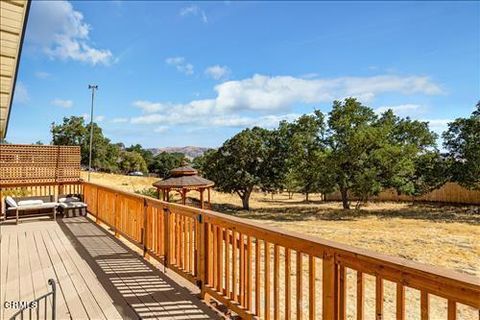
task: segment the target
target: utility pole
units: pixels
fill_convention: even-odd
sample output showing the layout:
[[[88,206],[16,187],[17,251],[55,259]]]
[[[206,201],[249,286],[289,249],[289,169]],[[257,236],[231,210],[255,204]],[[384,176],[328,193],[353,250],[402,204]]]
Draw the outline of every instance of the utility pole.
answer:
[[[90,123],[90,141],[89,146],[90,144],[89,151],[89,163],[88,176],[88,180],[90,183],[90,178],[92,162],[92,155],[93,135],[93,116],[94,100],[95,92],[98,88],[98,85],[89,85],[88,88],[92,90],[91,100],[91,104]]]

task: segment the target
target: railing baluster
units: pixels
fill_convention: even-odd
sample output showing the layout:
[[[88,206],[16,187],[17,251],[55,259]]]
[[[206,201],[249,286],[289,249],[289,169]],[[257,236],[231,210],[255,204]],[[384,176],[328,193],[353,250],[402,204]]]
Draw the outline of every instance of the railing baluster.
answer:
[[[276,243],[274,246],[274,274],[273,272],[274,280],[274,285],[273,289],[274,297],[274,320],[278,320],[280,316],[280,301],[279,290],[280,292],[279,283],[279,272],[280,274],[279,267],[279,247]]]
[[[336,298],[335,294],[336,278],[336,266],[334,258],[330,253],[325,253],[323,258],[322,269],[323,267],[322,281],[323,289],[322,296],[323,319],[328,320],[334,320],[336,315],[335,308],[335,304]]]
[[[378,320],[382,320],[383,318],[383,280],[380,276],[376,276],[376,285],[375,294],[376,298],[375,301],[376,319]]]
[[[364,318],[364,297],[365,293],[364,280],[364,276],[362,272],[358,271],[357,272],[357,285],[356,289],[357,293],[357,320],[363,320]]]
[[[237,232],[234,230],[232,230],[232,282],[232,294],[231,299],[235,301],[238,301],[237,296],[237,287],[238,289],[237,282],[237,276],[238,278],[237,271]]]
[[[314,320],[316,316],[316,299],[315,290],[316,266],[315,257],[311,255],[309,255],[309,318],[310,320]]]
[[[303,318],[303,260],[302,253],[298,251],[296,253],[296,303],[297,307],[296,310],[297,320],[302,320]]]
[[[260,308],[261,300],[261,293],[260,286],[261,282],[260,275],[260,270],[261,248],[261,241],[258,237],[256,240],[255,253],[255,314],[260,317],[261,315],[261,306]]]
[[[285,320],[289,320],[291,316],[291,274],[290,276],[291,270],[291,251],[289,248],[285,248]]]
[[[399,320],[405,320],[405,288],[401,283],[397,283],[396,286],[396,319]]]
[[[448,302],[448,320],[455,320],[457,319],[456,310],[456,303],[454,301],[450,300]]]
[[[248,310],[251,310],[252,304],[252,276],[251,267],[252,245],[252,241],[251,236],[247,236],[247,249],[245,262],[246,264],[246,306]]]
[[[245,288],[246,290],[245,281],[245,252],[244,239],[244,235],[241,233],[239,233],[239,242],[240,260],[239,264],[240,270],[240,296],[239,300],[241,305],[245,307]]]
[[[264,262],[265,264],[264,269],[265,285],[264,283],[265,297],[265,308],[264,313],[265,313],[264,317],[266,320],[270,319],[270,244],[269,242],[265,240],[264,243]]]
[[[230,231],[229,229],[225,229],[225,263],[224,261],[225,267],[225,288],[224,295],[228,297],[230,296],[230,258],[231,260],[230,253],[230,242],[231,244],[230,237]]]
[[[425,291],[421,291],[421,320],[428,320],[429,318],[429,296],[427,292]]]
[[[223,292],[223,261],[224,257],[223,256],[223,228],[218,226],[217,231],[217,254],[218,252],[217,259],[217,291],[219,292]]]
[[[346,318],[346,288],[347,290],[346,281],[346,268],[340,264],[339,269],[339,320],[345,320]]]
[[[213,245],[212,249],[213,257],[213,287],[215,290],[218,289],[218,261],[217,263],[218,258],[218,254],[217,250],[218,246],[218,230],[217,232],[218,227],[214,225],[212,225]]]

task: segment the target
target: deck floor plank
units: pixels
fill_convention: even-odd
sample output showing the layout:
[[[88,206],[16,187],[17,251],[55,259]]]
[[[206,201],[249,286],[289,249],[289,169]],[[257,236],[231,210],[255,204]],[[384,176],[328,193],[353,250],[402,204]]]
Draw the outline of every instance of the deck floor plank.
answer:
[[[98,305],[92,293],[88,288],[79,272],[74,265],[70,258],[67,251],[62,243],[59,239],[55,230],[49,230],[48,235],[53,244],[58,255],[61,259],[64,268],[67,272],[76,291],[77,296],[79,297],[81,301],[85,311],[90,319],[106,319],[102,311]]]
[[[34,234],[31,232],[26,232],[26,242],[32,276],[33,285],[34,297],[37,298],[41,296],[50,291],[50,286],[48,286],[48,279],[45,278],[43,270],[41,266],[40,259],[34,237]],[[39,315],[41,319],[45,318],[44,308],[39,308]],[[47,303],[47,307],[51,305],[51,301],[43,301],[39,303]]]
[[[49,236],[48,230],[42,230],[41,234],[45,244],[49,257],[52,262],[53,267],[57,276],[58,281],[63,290],[65,301],[68,307],[70,313],[73,319],[87,319],[88,317],[82,302],[69,275],[62,262],[61,258],[57,252],[54,244]]]
[[[43,277],[47,282],[49,278],[50,279],[55,279],[57,282],[57,293],[56,297],[57,303],[57,317],[60,319],[70,319],[71,317],[70,313],[67,306],[64,296],[62,285],[58,281],[56,274],[49,257],[42,236],[41,229],[32,231],[35,241],[36,248],[39,257],[41,269],[43,273],[44,277]],[[45,283],[46,289],[44,294],[50,291],[50,288],[47,283]],[[49,296],[48,300],[49,306],[51,306],[52,300]]]
[[[18,233],[18,242],[19,274],[19,281],[20,297],[20,301],[25,302],[33,301],[35,299],[34,294],[32,274],[32,270],[29,261],[29,257],[26,245],[26,232]]]
[[[18,239],[16,234],[10,235],[9,247],[9,251],[6,280],[6,296],[4,301],[19,301],[20,295],[19,289],[18,254]],[[3,318],[9,318],[16,311],[11,308],[5,308]]]
[[[9,257],[9,248],[10,234],[4,234],[3,231],[0,235],[0,293],[0,299],[2,302],[5,301],[6,294],[7,288],[6,284],[7,280],[7,269]],[[0,306],[0,319],[4,319],[4,303],[1,303]],[[1,232],[1,226],[0,229]]]
[[[85,283],[88,285],[88,289],[94,297],[100,308],[103,314],[106,319],[117,319],[121,318],[121,317],[114,305],[114,301],[109,297],[104,288],[100,285],[96,276],[93,271],[89,268],[88,264],[78,255],[72,246],[65,245],[68,241],[64,234],[61,231],[57,230],[56,231],[57,236],[64,245],[64,247],[69,257]]]

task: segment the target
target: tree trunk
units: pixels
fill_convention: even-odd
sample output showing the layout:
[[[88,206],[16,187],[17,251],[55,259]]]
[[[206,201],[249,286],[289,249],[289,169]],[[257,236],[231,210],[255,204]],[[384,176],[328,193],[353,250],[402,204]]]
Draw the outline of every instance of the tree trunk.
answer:
[[[249,195],[246,194],[241,197],[242,201],[243,209],[245,210],[249,210]]]
[[[306,196],[305,201],[308,202],[309,200],[309,194],[310,193],[306,192]]]
[[[340,190],[342,198],[343,209],[350,209],[350,205],[348,199],[348,193],[346,188],[340,188]]]
[[[237,192],[240,197],[241,197],[242,201],[242,205],[244,210],[249,210],[249,201],[251,193],[253,188],[251,189],[246,190],[242,193],[243,192]]]

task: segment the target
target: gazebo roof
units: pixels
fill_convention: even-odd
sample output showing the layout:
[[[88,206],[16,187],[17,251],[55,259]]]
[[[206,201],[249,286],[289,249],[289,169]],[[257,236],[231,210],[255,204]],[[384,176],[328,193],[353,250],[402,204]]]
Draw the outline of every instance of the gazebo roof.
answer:
[[[187,188],[191,189],[196,188],[205,188],[214,186],[214,182],[204,178],[197,175],[191,175],[187,176],[171,177],[164,180],[158,181],[153,184],[155,187],[163,189],[172,188]]]
[[[206,179],[198,175],[198,171],[193,168],[189,166],[183,166],[170,170],[170,177],[156,182],[152,185],[161,189],[176,188],[180,188],[195,189],[211,187],[215,184],[213,181]]]

